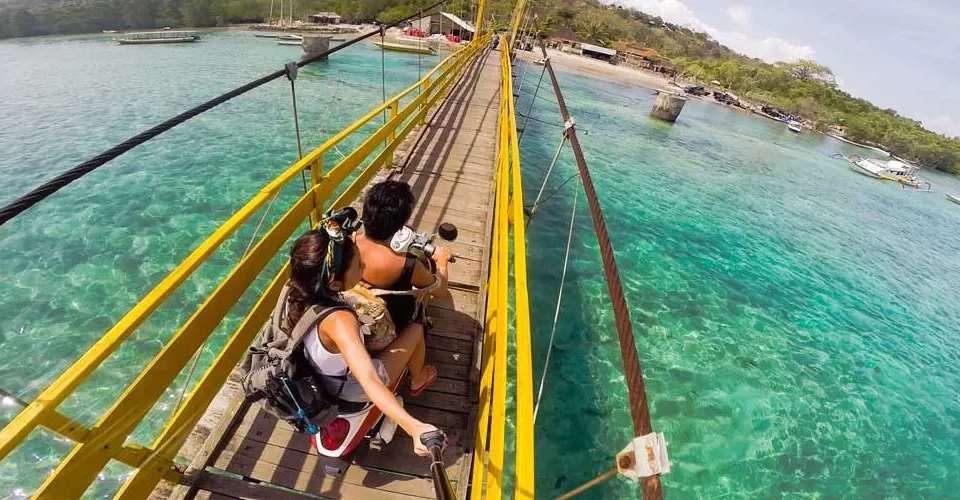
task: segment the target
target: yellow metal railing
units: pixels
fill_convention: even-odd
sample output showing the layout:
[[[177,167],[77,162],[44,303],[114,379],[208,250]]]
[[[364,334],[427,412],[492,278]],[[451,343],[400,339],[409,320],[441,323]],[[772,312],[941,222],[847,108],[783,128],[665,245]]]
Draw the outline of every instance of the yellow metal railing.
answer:
[[[513,347],[515,359],[515,390],[516,412],[513,416],[516,432],[514,460],[514,498],[533,498],[535,489],[534,474],[533,395],[530,327],[526,269],[526,257],[522,185],[508,40],[504,36],[501,40],[501,94],[499,136],[496,175],[496,200],[482,352],[478,418],[471,486],[471,498],[500,499],[504,493],[505,458],[510,334],[510,298],[513,297]],[[512,287],[509,280],[511,269],[513,276]],[[511,227],[513,248],[510,252]]]
[[[388,165],[396,148],[413,129],[424,121],[428,111],[450,88],[470,60],[490,41],[485,35],[446,58],[419,81],[382,104],[302,158],[266,186],[213,233],[0,432],[0,461],[22,443],[37,427],[45,427],[78,443],[37,491],[37,498],[73,498],[81,496],[109,461],[115,459],[137,469],[116,496],[120,498],[145,498],[161,479],[179,481],[180,473],[172,467],[176,453],[243,355],[272,310],[288,272],[286,265],[282,268],[150,447],[128,444],[126,440],[274,256],[308,218],[316,220],[325,208],[347,206],[382,167]],[[284,187],[309,169],[312,185],[239,262],[92,428],[86,428],[59,413],[56,409],[164,303],[219,246]],[[389,119],[327,172],[323,171],[323,155],[386,112]],[[357,174],[332,203],[327,204],[333,194],[353,175]],[[411,99],[403,106],[402,99]]]

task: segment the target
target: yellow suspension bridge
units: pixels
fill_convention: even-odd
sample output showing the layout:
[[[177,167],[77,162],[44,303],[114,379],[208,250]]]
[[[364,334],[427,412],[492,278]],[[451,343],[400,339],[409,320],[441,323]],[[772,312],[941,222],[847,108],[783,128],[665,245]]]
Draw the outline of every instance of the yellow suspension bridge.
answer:
[[[459,260],[450,268],[451,301],[432,303],[429,313],[433,323],[426,358],[438,367],[440,379],[417,398],[406,399],[409,413],[444,430],[450,439],[442,461],[458,498],[535,498],[534,396],[526,270],[523,197],[510,49],[526,9],[522,0],[515,7],[511,30],[499,39],[499,50],[491,49],[493,34],[484,29],[484,0],[478,2],[475,39],[443,60],[415,84],[389,99],[300,159],[263,188],[206,239],[0,432],[0,461],[41,427],[58,434],[76,444],[35,493],[35,498],[76,498],[82,496],[108,463],[115,460],[135,469],[115,498],[361,498],[365,499],[434,498],[426,460],[413,454],[409,436],[399,436],[379,450],[360,450],[343,476],[326,475],[307,435],[297,433],[245,400],[234,370],[271,312],[289,272],[285,264],[172,414],[159,436],[149,445],[127,439],[182,372],[246,291],[307,222],[316,221],[325,210],[350,205],[379,173],[410,183],[419,199],[412,225],[427,228],[449,220],[459,227],[460,238],[449,245]],[[255,241],[243,257],[92,427],[84,427],[57,410],[226,240],[272,205],[281,189],[303,176],[310,177],[304,194],[285,209],[285,213]],[[386,114],[383,124],[351,151],[332,164],[337,145]],[[644,496],[659,497],[659,479],[644,479]],[[514,443],[507,444],[506,421],[515,422]],[[515,359],[515,368],[508,371],[508,359]],[[508,415],[508,400],[516,401]]]

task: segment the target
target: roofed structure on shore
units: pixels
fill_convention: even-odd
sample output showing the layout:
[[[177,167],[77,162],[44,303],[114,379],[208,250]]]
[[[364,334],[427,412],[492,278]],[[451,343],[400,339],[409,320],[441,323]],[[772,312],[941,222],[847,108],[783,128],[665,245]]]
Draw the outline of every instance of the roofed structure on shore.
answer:
[[[559,50],[562,52],[567,52],[577,54],[582,54],[581,46],[588,41],[578,35],[568,26],[558,28],[548,35],[546,44],[548,48]]]
[[[459,36],[461,40],[466,41],[472,40],[476,30],[474,26],[453,13],[445,12],[437,12],[411,21],[410,26],[432,36],[435,34]]]
[[[642,43],[633,41],[620,41],[614,42],[613,46],[622,62],[629,65],[669,74],[674,73],[674,69],[670,66],[667,58],[654,49],[649,47],[645,47]]]
[[[613,49],[585,43],[580,43],[581,54],[584,56],[600,60],[611,62],[616,62],[615,60],[617,56],[617,51]]]
[[[319,12],[309,16],[311,22],[315,24],[340,24],[341,20],[341,16],[334,12]]]

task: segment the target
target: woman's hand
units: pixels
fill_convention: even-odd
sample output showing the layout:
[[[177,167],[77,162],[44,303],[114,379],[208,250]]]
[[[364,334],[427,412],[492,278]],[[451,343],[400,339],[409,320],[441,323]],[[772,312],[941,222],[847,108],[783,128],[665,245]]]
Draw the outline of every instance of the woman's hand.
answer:
[[[431,257],[433,261],[439,264],[443,265],[448,263],[451,257],[451,252],[449,248],[442,246],[438,246]]]
[[[429,457],[430,456],[430,452],[428,448],[422,444],[420,439],[422,434],[429,432],[438,430],[434,425],[418,422],[414,427],[410,433],[413,439],[414,451],[417,455]]]

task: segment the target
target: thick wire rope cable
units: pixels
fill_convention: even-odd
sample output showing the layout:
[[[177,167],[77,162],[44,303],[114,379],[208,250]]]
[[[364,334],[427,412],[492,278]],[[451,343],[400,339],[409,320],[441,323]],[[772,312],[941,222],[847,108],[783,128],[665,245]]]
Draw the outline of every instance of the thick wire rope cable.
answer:
[[[543,371],[540,382],[533,414],[533,424],[535,425],[540,405],[542,398],[551,358],[561,307],[565,280],[567,273],[571,249],[572,237],[575,221],[579,192],[579,185],[574,191],[574,197],[571,215],[565,254],[554,317]]]
[[[634,436],[643,436],[653,432],[644,380],[628,305],[626,302],[619,270],[600,202],[576,134],[576,128],[573,124],[566,132],[573,151],[591,215],[598,244],[609,296],[614,315],[626,385],[628,389],[629,404]],[[550,60],[547,57],[545,46],[541,40],[541,48],[560,110],[563,121],[572,124],[572,120]],[[641,490],[645,500],[662,500],[662,485],[659,474],[641,478]]]
[[[192,118],[236,97],[286,75],[289,70],[285,68],[268,74],[205,102],[132,137],[89,159],[69,170],[60,174],[10,203],[0,208],[0,226],[67,185],[143,143]],[[324,59],[329,55],[349,47],[378,34],[380,30],[372,31],[318,54],[295,63],[299,67]],[[393,27],[407,21],[418,14],[412,14],[385,27]],[[425,10],[430,11],[444,2],[437,2]]]

